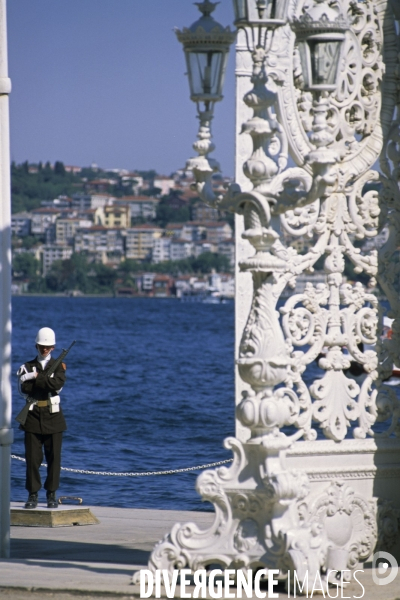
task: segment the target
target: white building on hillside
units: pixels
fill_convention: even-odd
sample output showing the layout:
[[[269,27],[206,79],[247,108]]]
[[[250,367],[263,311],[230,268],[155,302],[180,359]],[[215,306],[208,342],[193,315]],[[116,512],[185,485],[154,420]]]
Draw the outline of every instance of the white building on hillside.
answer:
[[[113,205],[124,205],[129,206],[131,219],[135,219],[140,218],[146,220],[151,220],[156,218],[156,208],[160,201],[159,199],[151,196],[125,196],[115,200]]]
[[[22,237],[30,235],[31,231],[31,213],[24,211],[26,212],[22,212],[16,213],[11,216],[11,230],[13,234],[17,236]]]
[[[134,260],[151,260],[155,240],[162,237],[163,231],[160,227],[154,226],[150,224],[143,224],[126,229],[126,258]]]
[[[157,263],[171,260],[171,239],[166,237],[155,238],[153,243],[152,258],[152,263]]]
[[[153,182],[153,186],[161,190],[160,193],[161,196],[168,195],[171,190],[174,189],[175,185],[175,180],[172,178],[160,175],[155,177]]]
[[[170,252],[170,256],[172,261],[181,260],[189,257],[193,255],[193,242],[187,240],[181,239],[171,239]]]
[[[118,263],[123,259],[125,251],[124,244],[124,232],[118,228],[113,229],[100,226],[94,226],[94,227],[77,230],[75,237],[75,252],[85,252],[92,259],[105,264],[111,262]]]
[[[38,208],[31,211],[32,220],[31,223],[31,233],[34,235],[44,235],[49,227],[54,224],[57,218],[61,215],[61,211],[58,209],[41,207],[43,208]]]

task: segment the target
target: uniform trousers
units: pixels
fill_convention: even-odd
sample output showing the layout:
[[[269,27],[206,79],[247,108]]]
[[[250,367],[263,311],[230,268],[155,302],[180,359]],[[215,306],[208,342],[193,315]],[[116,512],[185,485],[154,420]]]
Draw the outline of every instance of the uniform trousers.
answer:
[[[26,488],[29,493],[35,493],[39,491],[41,487],[41,479],[39,469],[40,465],[43,460],[43,447],[47,465],[47,476],[43,487],[48,491],[54,492],[58,489],[60,480],[61,456],[62,432],[50,434],[41,434],[25,432],[25,447],[26,469]]]

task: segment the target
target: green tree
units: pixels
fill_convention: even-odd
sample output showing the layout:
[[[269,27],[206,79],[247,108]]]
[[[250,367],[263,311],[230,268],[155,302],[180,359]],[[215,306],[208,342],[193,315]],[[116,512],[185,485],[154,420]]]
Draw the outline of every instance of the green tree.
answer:
[[[58,161],[56,161],[54,167],[54,174],[64,176],[66,172],[65,169],[64,165],[62,162]]]
[[[84,183],[80,177],[71,173],[66,173],[63,163],[57,162],[54,171],[48,161],[43,167],[39,162],[37,173],[29,173],[29,165],[27,161],[21,165],[16,165],[14,161],[11,166],[12,213],[38,208],[43,200],[52,200],[61,195],[65,195],[69,196],[76,192],[84,191]]]
[[[114,288],[115,281],[117,277],[117,273],[114,269],[103,264],[95,264],[93,266],[95,273],[94,281],[95,287],[96,292],[113,292]]]
[[[35,236],[31,235],[27,235],[29,236],[24,236],[22,239],[22,247],[28,249],[30,249],[38,243],[39,238]]]
[[[137,171],[137,174],[147,181],[151,181],[159,174],[153,169],[145,171]]]
[[[169,197],[163,197],[159,203],[156,208],[156,223],[162,227],[164,227],[169,223],[179,223],[183,222],[190,221],[191,217],[190,205],[176,207],[170,204],[171,201]]]
[[[30,252],[24,252],[14,255],[12,263],[13,276],[16,277],[28,278],[32,278],[36,277],[39,272],[40,268],[40,263]]]
[[[69,260],[55,261],[52,265],[50,270],[45,279],[47,288],[51,291],[56,292],[62,292],[70,290],[79,290],[85,293],[90,292],[90,283],[88,280],[89,265],[86,256],[83,254],[74,253]]]
[[[195,272],[199,272],[205,274],[210,273],[213,269],[218,272],[226,272],[230,271],[229,259],[224,255],[208,252],[200,254],[197,258],[193,259],[192,265]]]

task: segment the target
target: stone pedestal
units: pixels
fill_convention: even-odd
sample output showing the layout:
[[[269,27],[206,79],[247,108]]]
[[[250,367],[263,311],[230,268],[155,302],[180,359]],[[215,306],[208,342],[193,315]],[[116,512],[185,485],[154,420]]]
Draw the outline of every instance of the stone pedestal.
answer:
[[[70,507],[60,507],[56,509],[49,509],[45,506],[41,507],[40,504],[36,509],[30,510],[24,509],[22,504],[11,504],[11,526],[38,527],[45,527],[49,528],[56,527],[63,527],[83,525],[92,525],[101,523],[93,514],[89,508],[76,506]]]

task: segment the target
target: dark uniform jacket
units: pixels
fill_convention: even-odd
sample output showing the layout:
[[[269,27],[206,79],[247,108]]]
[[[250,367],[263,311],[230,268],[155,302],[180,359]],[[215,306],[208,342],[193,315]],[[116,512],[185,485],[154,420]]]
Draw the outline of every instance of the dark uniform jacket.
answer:
[[[65,368],[61,363],[51,378],[47,376],[46,372],[56,360],[51,357],[43,371],[40,361],[36,358],[25,363],[26,370],[31,373],[35,367],[39,374],[35,379],[28,380],[22,384],[21,389],[24,394],[29,394],[29,399],[40,400],[48,400],[49,394],[53,396],[57,395],[57,390],[59,390],[64,386],[66,379]],[[58,433],[66,430],[67,428],[62,409],[60,404],[60,411],[56,413],[50,413],[49,407],[39,407],[34,405],[33,410],[29,410],[27,418],[24,426],[20,425],[20,429],[28,432],[42,434],[49,434]]]

